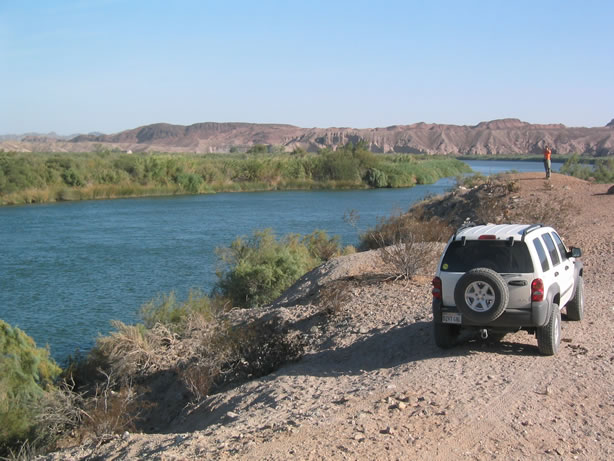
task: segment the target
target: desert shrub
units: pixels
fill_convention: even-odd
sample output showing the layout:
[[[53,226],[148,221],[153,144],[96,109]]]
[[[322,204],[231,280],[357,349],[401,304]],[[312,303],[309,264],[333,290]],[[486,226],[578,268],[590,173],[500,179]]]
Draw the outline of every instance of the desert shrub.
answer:
[[[545,200],[537,198],[533,198],[523,202],[521,207],[509,209],[507,213],[510,221],[525,224],[532,224],[537,223],[553,227],[560,232],[564,232],[568,230],[569,225],[573,222],[572,217],[576,211],[576,207],[571,203],[567,201]]]
[[[0,320],[0,454],[7,451],[9,447],[13,447],[32,436],[32,431],[35,427],[36,406],[43,397],[45,392],[52,389],[54,380],[59,374],[61,370],[50,357],[48,349],[38,348],[32,338],[19,329]]]
[[[270,318],[263,318],[230,328],[228,338],[231,344],[233,360],[225,365],[224,372],[226,380],[233,381],[255,378],[269,374],[277,369],[285,363],[299,359],[303,353],[305,344],[301,336],[290,332],[287,325],[278,317],[274,316]]]
[[[316,230],[310,234],[302,237],[302,243],[306,246],[309,253],[315,260],[318,263],[324,262],[343,253],[343,251],[340,246],[340,240],[339,236],[329,237],[325,231],[321,230]]]
[[[321,287],[318,293],[318,304],[322,309],[325,314],[332,317],[340,314],[345,306],[351,298],[349,289],[350,283],[344,280],[335,280]]]
[[[95,346],[92,350],[90,359],[98,363],[115,376],[128,378],[137,375],[141,376],[163,368],[168,359],[163,351],[178,340],[177,335],[165,324],[157,323],[150,328],[146,328],[143,324],[127,325],[120,321],[111,321],[112,326],[116,329],[107,336],[102,336],[97,339]]]
[[[410,279],[427,266],[435,256],[436,243],[448,238],[451,233],[451,229],[439,219],[433,218],[428,221],[420,221],[411,216],[407,215],[394,215],[386,219],[381,220],[376,227],[362,236],[363,244],[370,247],[379,248],[382,259],[392,270],[398,278]]]
[[[446,242],[453,232],[452,228],[443,218],[435,217],[423,218],[419,219],[410,214],[395,213],[389,217],[379,219],[375,227],[360,235],[359,249],[364,250],[375,249],[396,244],[407,237],[414,236],[418,241],[431,242]]]
[[[609,183],[614,182],[614,158],[601,158],[594,161],[594,165],[593,167],[581,161],[583,160],[579,155],[575,154],[568,158],[560,170],[561,173],[565,174],[586,180],[593,179],[598,182],[605,183]]]
[[[93,395],[83,400],[82,422],[78,430],[82,436],[89,436],[97,442],[101,443],[109,439],[115,434],[129,430],[133,430],[142,410],[147,406],[139,400],[139,396],[129,380],[121,379],[121,385],[114,375],[103,372],[104,380],[96,384]]]
[[[215,311],[220,308],[218,300],[213,300],[202,293],[198,291],[192,290],[189,294],[187,300],[183,302],[178,302],[173,291],[167,295],[163,295],[151,300],[142,306],[140,310],[140,316],[145,327],[149,329],[153,328],[157,324],[161,324],[166,326],[177,333],[184,322],[191,316],[195,314],[201,315],[209,319],[213,317]]]
[[[487,181],[488,177],[480,173],[477,173],[469,175],[456,175],[456,186],[459,187],[472,188],[485,183]]]
[[[580,155],[574,154],[562,165],[560,169],[560,173],[576,177],[582,179],[589,179],[593,174],[593,170],[591,166],[584,164],[580,164]]]
[[[606,159],[598,159],[595,164],[594,175],[596,181],[604,183],[610,183],[614,182],[614,158],[611,157]]]
[[[318,261],[310,255],[308,248],[301,242],[299,237],[295,235],[289,235],[278,240],[271,229],[257,231],[249,238],[236,238],[228,248],[220,248],[216,250],[221,267],[217,272],[218,277],[215,292],[227,297],[238,307],[252,307],[262,305],[273,300],[301,276],[316,265]]]
[[[170,295],[146,304],[141,312],[146,324],[126,325],[119,322],[114,323],[115,330],[107,336],[100,338],[86,360],[96,363],[98,379],[93,392],[91,382],[85,387],[91,389],[81,405],[86,414],[82,422],[87,431],[98,437],[106,431],[116,430],[111,426],[124,427],[134,422],[125,416],[118,420],[122,411],[130,411],[134,402],[149,404],[144,397],[132,395],[139,389],[131,383],[142,383],[162,371],[169,370],[176,374],[194,401],[198,401],[208,395],[215,386],[266,374],[288,361],[299,357],[302,352],[302,344],[279,319],[251,320],[240,323],[229,322],[222,300],[209,298],[201,294],[193,294],[185,302],[179,303]],[[126,389],[126,394],[117,396],[120,400],[108,396],[107,388],[121,394],[121,389]],[[92,419],[103,421],[96,425],[108,428],[104,430],[94,428]],[[116,405],[114,409],[102,406],[105,397],[109,400],[103,405]]]

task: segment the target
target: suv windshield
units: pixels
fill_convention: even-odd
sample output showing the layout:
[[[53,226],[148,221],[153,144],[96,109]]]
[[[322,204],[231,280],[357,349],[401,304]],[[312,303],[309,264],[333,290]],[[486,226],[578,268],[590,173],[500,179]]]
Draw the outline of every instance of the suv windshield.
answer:
[[[509,241],[493,240],[468,240],[464,241],[455,241],[450,244],[442,262],[441,270],[448,272],[465,272],[478,267],[486,267],[501,273],[533,273],[533,266],[529,252],[525,242],[515,242],[512,246]]]

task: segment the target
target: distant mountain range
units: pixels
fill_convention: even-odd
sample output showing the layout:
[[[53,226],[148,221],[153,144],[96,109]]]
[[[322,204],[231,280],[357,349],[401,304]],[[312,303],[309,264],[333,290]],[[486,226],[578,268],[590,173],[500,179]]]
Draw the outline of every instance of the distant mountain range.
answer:
[[[74,136],[69,139],[51,133],[46,135],[31,134],[19,136],[12,135],[0,137],[0,149],[7,151],[64,151],[75,152],[94,151],[100,149],[117,149],[127,152],[153,151],[211,153],[215,152],[244,151],[257,144],[283,147],[287,152],[299,147],[308,151],[316,151],[325,147],[333,148],[351,142],[365,141],[373,152],[474,155],[527,154],[540,154],[545,144],[553,146],[555,154],[579,153],[603,156],[614,155],[614,119],[603,127],[567,127],[561,124],[532,124],[515,119],[501,119],[470,126],[419,123],[410,125],[396,125],[383,128],[356,129],[352,128],[304,128],[282,124],[223,123],[207,122],[186,126],[161,123],[144,126],[110,135],[95,133]]]

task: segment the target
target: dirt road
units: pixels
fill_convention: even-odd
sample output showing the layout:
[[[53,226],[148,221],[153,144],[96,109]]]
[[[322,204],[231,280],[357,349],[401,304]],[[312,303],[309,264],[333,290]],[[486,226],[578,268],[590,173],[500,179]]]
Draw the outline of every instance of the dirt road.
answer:
[[[451,350],[439,350],[433,342],[430,308],[430,273],[411,281],[385,281],[379,259],[372,251],[329,264],[301,286],[305,293],[324,280],[351,275],[346,287],[347,296],[337,315],[329,319],[307,298],[295,306],[290,295],[285,307],[267,308],[278,312],[309,339],[307,354],[299,361],[285,366],[274,373],[213,396],[175,420],[166,434],[125,434],[100,447],[86,445],[51,456],[55,459],[161,459],[267,459],[447,459],[504,460],[547,459],[614,460],[614,210],[614,195],[605,195],[608,185],[594,185],[556,174],[548,184],[539,173],[517,174],[519,206],[527,199],[570,201],[575,208],[565,242],[582,248],[585,267],[586,316],[582,322],[563,321],[561,351],[554,357],[539,356],[535,337],[524,332],[507,335],[501,341],[469,339]]]

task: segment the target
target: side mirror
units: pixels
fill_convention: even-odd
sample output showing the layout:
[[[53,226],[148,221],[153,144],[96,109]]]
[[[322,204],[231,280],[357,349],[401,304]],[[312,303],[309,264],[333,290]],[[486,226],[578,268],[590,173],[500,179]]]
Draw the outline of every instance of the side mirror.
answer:
[[[582,253],[580,248],[572,247],[571,247],[567,254],[568,257],[578,258],[581,257]]]

